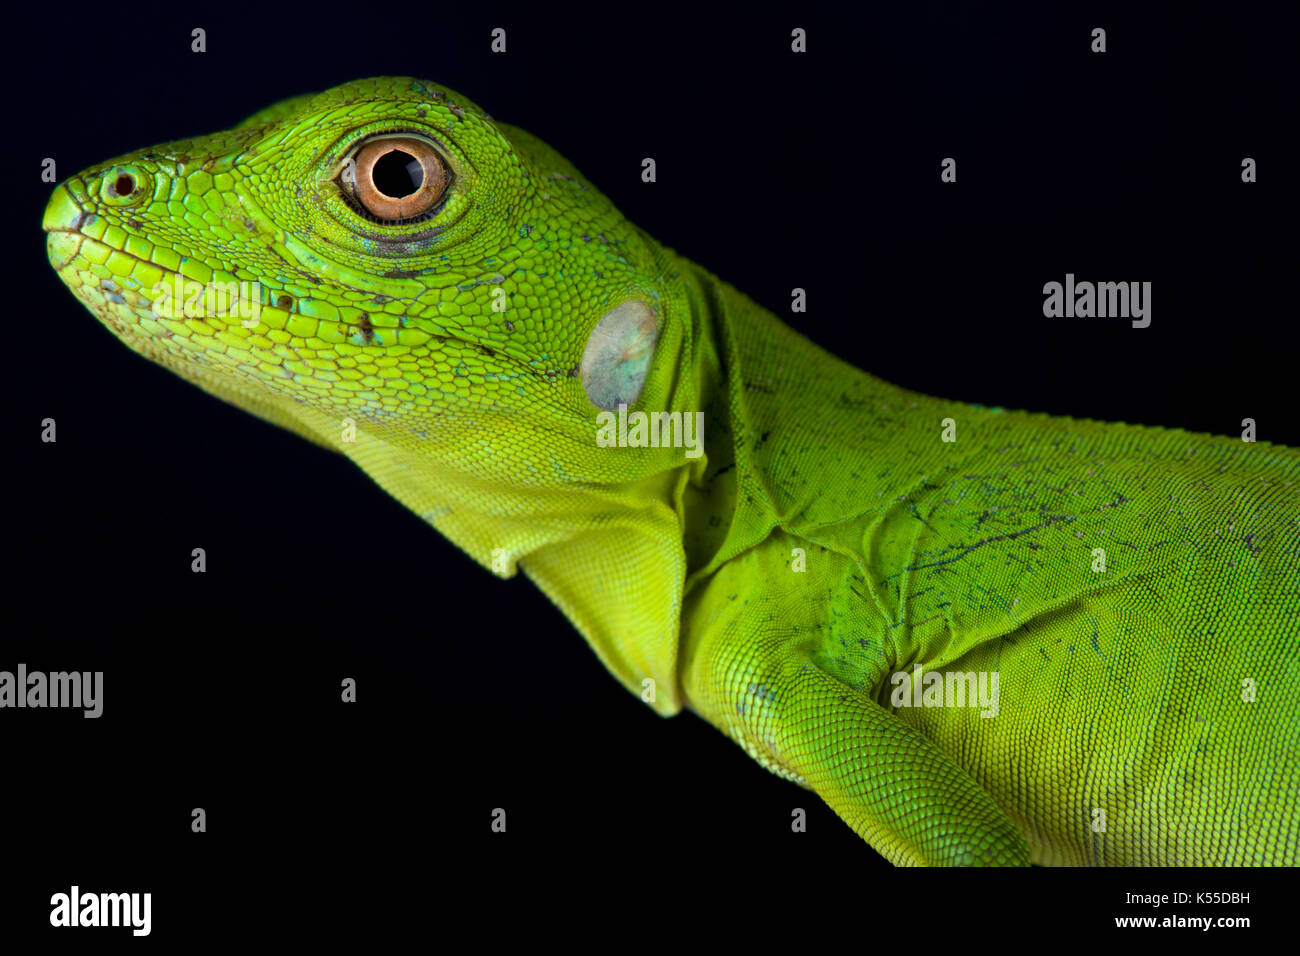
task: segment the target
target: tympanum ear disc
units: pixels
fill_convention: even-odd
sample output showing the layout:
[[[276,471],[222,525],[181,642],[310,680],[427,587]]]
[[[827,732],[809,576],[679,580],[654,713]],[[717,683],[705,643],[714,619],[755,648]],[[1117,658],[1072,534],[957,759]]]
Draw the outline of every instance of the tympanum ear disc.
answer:
[[[658,336],[657,314],[650,306],[640,300],[627,300],[606,312],[593,329],[588,340],[580,368],[581,381],[588,399],[598,408],[608,411],[615,411],[620,404],[631,406],[640,397]]]

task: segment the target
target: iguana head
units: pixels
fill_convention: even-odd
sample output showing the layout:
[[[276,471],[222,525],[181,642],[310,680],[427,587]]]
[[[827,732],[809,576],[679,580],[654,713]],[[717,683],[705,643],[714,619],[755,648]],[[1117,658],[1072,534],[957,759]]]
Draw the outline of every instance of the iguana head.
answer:
[[[71,177],[54,191],[44,217],[49,258],[65,283],[112,332],[139,353],[239,406],[350,456],[383,486],[497,573],[512,574],[518,557],[602,528],[629,538],[624,522],[634,510],[682,549],[674,505],[691,462],[680,448],[598,448],[598,414],[625,404],[635,409],[689,412],[699,408],[691,365],[694,335],[681,261],[638,231],[564,159],[531,135],[494,121],[470,100],[434,84],[411,78],[378,78],[278,103],[227,132],[164,144],[104,162]]]
[[[91,167],[57,188],[45,213],[49,257],[68,287],[117,335],[140,353],[232,402],[335,446],[345,418],[401,444],[393,426],[421,441],[423,455],[466,466],[496,464],[516,482],[543,486],[615,476],[589,454],[595,411],[636,403],[658,344],[671,352],[681,341],[673,322],[686,307],[671,262],[566,161],[537,139],[491,119],[469,99],[411,77],[361,80],[271,106],[232,131],[159,145]],[[525,456],[492,441],[494,419],[548,436]],[[650,379],[647,399],[653,407],[671,407],[670,381]],[[612,317],[587,350],[603,316]],[[305,403],[315,414],[293,415]]]

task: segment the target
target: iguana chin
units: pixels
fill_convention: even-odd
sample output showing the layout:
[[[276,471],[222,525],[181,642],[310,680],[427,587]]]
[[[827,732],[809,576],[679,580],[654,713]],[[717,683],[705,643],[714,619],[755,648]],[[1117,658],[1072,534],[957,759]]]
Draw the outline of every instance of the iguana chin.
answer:
[[[492,119],[465,97],[423,80],[366,79],[268,107],[232,131],[156,146],[88,168],[55,189],[44,216],[50,262],[81,302],[131,348],[225,400],[343,454],[481,564],[509,577],[520,567],[572,621],[614,675],[665,716],[689,707],[729,735],[767,768],[814,790],[879,853],[898,864],[1295,864],[1300,861],[1300,451],[1174,430],[1011,412],[934,399],[891,386],[828,355],[728,285],[638,231],[570,164],[533,136]],[[703,416],[703,454],[692,456],[668,417],[658,447],[636,447],[635,414]],[[221,289],[252,290],[257,317],[243,320]],[[597,443],[614,414],[627,436]]]

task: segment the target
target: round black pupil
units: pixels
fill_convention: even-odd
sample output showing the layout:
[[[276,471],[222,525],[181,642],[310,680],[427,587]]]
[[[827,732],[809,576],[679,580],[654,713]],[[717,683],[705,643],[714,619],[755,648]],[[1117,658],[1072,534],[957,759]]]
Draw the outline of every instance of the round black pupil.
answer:
[[[123,174],[118,177],[114,184],[114,190],[120,196],[125,196],[130,194],[134,188],[134,181],[130,176]]]
[[[382,194],[395,198],[401,198],[413,194],[421,187],[424,177],[423,168],[420,162],[408,153],[394,149],[378,159],[373,168],[372,176],[374,185]]]

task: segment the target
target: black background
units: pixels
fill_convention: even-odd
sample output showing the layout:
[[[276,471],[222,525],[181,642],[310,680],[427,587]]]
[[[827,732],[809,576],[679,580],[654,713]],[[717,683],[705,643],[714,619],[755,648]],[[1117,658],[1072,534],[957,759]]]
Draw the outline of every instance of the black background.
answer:
[[[2,392],[12,428],[6,448],[5,611],[0,668],[104,670],[106,711],[99,721],[57,711],[0,711],[4,932],[48,929],[49,895],[69,888],[153,891],[154,938],[173,943],[275,927],[286,934],[426,932],[455,925],[579,938],[599,918],[640,939],[704,915],[738,939],[766,940],[766,927],[869,929],[890,922],[924,934],[925,899],[959,900],[950,930],[1104,932],[1128,892],[1254,889],[1246,915],[1278,923],[1283,883],[1263,873],[897,875],[812,794],[770,775],[695,716],[661,721],[610,678],[571,626],[522,576],[504,583],[481,570],[344,460],[219,402],[125,349],[72,298],[46,263],[40,218],[50,187],[38,180],[42,159],[55,158],[60,180],[99,160],[157,142],[225,129],[274,100],[369,75],[410,74],[442,83],[551,143],[649,233],[725,278],[832,352],[889,381],[935,395],[995,405],[1236,435],[1251,416],[1262,439],[1300,446],[1296,397],[1297,29],[1284,7],[1178,7],[1137,16],[1123,4],[1042,5],[1041,10],[905,4],[902,10],[833,11],[802,3],[723,12],[653,3],[584,10],[408,4],[213,8],[140,4],[19,10],[9,31],[7,328]],[[1153,322],[1044,319],[1042,285],[1070,272],[1082,279],[1152,281]],[[509,925],[526,904],[550,915],[523,927]],[[808,289],[808,313],[789,315],[792,287]],[[343,677],[359,681],[358,704],[338,702]],[[507,809],[508,834],[489,832],[491,808]],[[789,52],[793,26],[808,30],[808,53]],[[809,833],[789,832],[794,806],[808,810]],[[191,808],[207,809],[209,832],[190,833]],[[190,573],[191,548],[207,549],[208,573]],[[508,53],[490,53],[490,30],[507,29]],[[957,159],[957,184],[939,182],[940,160]],[[58,421],[58,444],[38,441],[43,418]],[[192,27],[206,28],[208,53],[190,53]],[[1257,159],[1259,182],[1241,183],[1242,157]],[[1094,26],[1107,29],[1107,53],[1089,52]],[[70,931],[82,946],[122,931]],[[656,158],[658,183],[640,182],[644,156]]]

